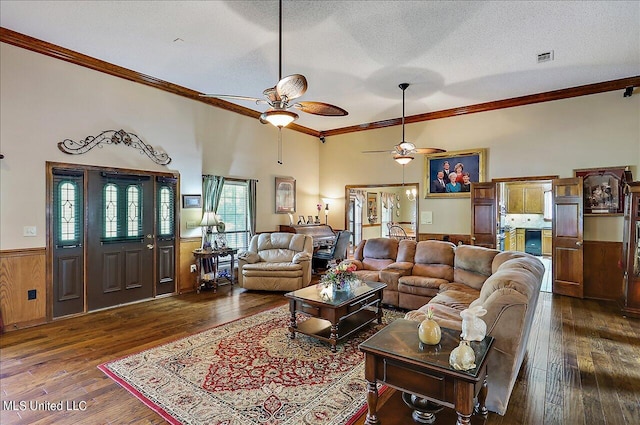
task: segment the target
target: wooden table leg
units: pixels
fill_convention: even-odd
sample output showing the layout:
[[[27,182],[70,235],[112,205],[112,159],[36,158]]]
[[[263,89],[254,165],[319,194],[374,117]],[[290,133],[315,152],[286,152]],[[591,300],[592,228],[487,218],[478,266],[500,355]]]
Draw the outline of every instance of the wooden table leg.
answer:
[[[382,304],[383,294],[381,289],[378,294],[378,303],[377,318],[377,322],[378,324],[382,324],[383,313]]]
[[[290,324],[289,328],[290,332],[289,336],[290,340],[295,338],[295,329],[297,328],[296,313],[295,307],[296,301],[292,299],[289,300],[290,312]]]
[[[330,338],[331,350],[334,354],[337,350],[336,346],[337,346],[339,328],[338,330],[338,324],[333,324],[332,322],[330,330]]]
[[[473,410],[474,387],[472,383],[467,383],[457,380],[454,384],[455,392],[455,408],[457,415],[457,420],[456,425],[471,425],[471,417]]]
[[[366,416],[365,425],[379,425],[380,422],[377,416],[377,409],[378,393],[377,386],[376,382],[367,381],[367,390],[368,388],[367,397],[368,411]]]
[[[485,404],[488,391],[488,387],[486,377],[485,378],[482,387],[479,392],[478,397],[478,404],[475,406],[474,413],[480,415],[484,416],[486,418],[488,414],[488,410]]]

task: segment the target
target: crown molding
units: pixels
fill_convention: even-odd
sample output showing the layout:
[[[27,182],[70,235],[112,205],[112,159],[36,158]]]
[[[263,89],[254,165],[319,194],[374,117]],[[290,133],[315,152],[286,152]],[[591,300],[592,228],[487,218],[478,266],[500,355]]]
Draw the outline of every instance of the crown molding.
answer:
[[[0,26],[0,41],[9,44],[104,73],[149,86],[232,112],[257,119],[261,116],[260,112],[217,98],[204,98],[200,96],[200,92],[94,58],[5,28]],[[640,75],[626,78],[568,88],[541,93],[438,111],[408,116],[405,117],[405,124],[414,123],[451,117],[533,104],[623,89],[630,86],[640,86]],[[322,131],[316,130],[293,123],[286,128],[316,137],[321,138],[343,134],[378,129],[402,124],[402,118],[396,118]]]

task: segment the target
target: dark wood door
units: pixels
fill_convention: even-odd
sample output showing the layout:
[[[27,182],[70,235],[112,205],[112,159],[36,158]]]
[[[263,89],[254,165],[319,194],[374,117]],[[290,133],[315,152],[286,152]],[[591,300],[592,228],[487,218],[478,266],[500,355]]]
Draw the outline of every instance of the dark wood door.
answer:
[[[552,267],[553,271],[553,293],[575,297],[583,298],[584,289],[583,280],[583,185],[582,178],[567,178],[565,179],[554,179],[552,183],[553,203],[552,235],[553,257]]]
[[[89,311],[150,298],[154,295],[154,250],[155,246],[154,227],[154,202],[153,181],[150,176],[90,171],[88,175],[87,254],[87,305]]]
[[[497,183],[486,182],[484,183],[473,183],[471,186],[471,213],[472,217],[471,234],[471,244],[474,245],[495,249],[497,242],[497,206],[498,202],[497,195]]]

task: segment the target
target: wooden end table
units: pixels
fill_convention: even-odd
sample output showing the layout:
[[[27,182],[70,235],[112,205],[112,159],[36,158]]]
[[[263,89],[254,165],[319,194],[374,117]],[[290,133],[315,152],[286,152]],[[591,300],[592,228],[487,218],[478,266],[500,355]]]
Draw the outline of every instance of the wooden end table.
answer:
[[[197,249],[192,252],[195,259],[196,268],[195,288],[198,294],[202,286],[212,287],[214,292],[216,291],[219,284],[218,269],[219,261],[220,257],[230,256],[230,275],[228,279],[229,283],[233,286],[234,282],[234,268],[235,256],[239,249],[231,248],[223,248],[221,249]],[[203,261],[208,260],[212,260],[212,269],[210,273],[213,273],[213,279],[203,279]]]
[[[292,340],[297,332],[331,343],[331,352],[336,352],[336,346],[338,341],[351,335],[375,320],[382,323],[382,291],[388,285],[378,282],[362,282],[354,286],[351,291],[332,293],[323,290],[322,284],[314,285],[284,294],[289,300],[291,317],[289,329]],[[311,317],[297,324],[296,311]]]
[[[435,412],[444,407],[454,408],[457,414],[457,425],[467,425],[471,423],[471,415],[475,413],[486,417],[488,412],[485,405],[487,390],[487,360],[494,338],[487,336],[483,341],[470,343],[476,355],[476,368],[466,371],[456,370],[448,364],[451,351],[460,344],[460,332],[442,327],[442,340],[437,346],[422,345],[418,338],[418,322],[401,319],[397,319],[360,345],[360,350],[365,353],[365,377],[368,383],[366,425],[380,425],[376,412],[378,397],[377,382],[381,382],[406,393],[403,398],[414,410],[413,416],[414,420],[424,423],[435,420]],[[474,406],[474,400],[477,396],[478,403]]]

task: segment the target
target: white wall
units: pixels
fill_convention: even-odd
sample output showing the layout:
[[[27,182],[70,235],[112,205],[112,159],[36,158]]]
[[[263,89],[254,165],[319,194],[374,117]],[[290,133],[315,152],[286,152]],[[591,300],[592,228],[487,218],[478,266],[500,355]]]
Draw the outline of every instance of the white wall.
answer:
[[[630,165],[637,181],[640,162],[640,95],[624,99],[621,91],[606,93],[442,119],[406,125],[406,139],[415,143],[417,147],[438,147],[451,151],[482,148],[487,148],[486,179],[551,175],[573,177],[573,169]],[[327,195],[344,193],[344,185],[397,183],[402,181],[402,167],[393,161],[390,154],[362,154],[364,150],[390,149],[401,140],[401,126],[329,137],[320,148],[322,176],[320,183],[320,192]],[[422,198],[420,202],[419,211],[433,211],[433,225],[419,225],[419,231],[425,233],[469,234],[470,230],[470,202],[468,198],[443,199],[437,198]],[[585,240],[622,241],[622,217],[585,217]],[[405,168],[405,181],[419,181],[423,191],[424,160],[420,155]],[[335,211],[332,217],[332,225],[337,226],[344,215],[344,211]],[[337,201],[338,208],[344,203]]]
[[[312,213],[318,200],[318,153],[320,142],[316,138],[287,130],[283,131],[284,149],[284,165],[277,165],[277,132],[275,128],[261,124],[256,120],[149,87],[78,66],[0,42],[0,150],[5,157],[0,162],[0,249],[19,249],[45,246],[45,161],[51,161],[180,173],[182,194],[201,194],[201,174],[211,174],[258,179],[258,231],[272,230],[279,224],[288,223],[288,216],[274,213],[274,177],[280,175],[297,178],[299,210],[306,215]],[[136,134],[145,142],[168,153],[173,161],[167,166],[157,165],[146,156],[122,145],[106,145],[81,155],[68,155],[57,149],[57,143],[67,138],[77,141],[104,131],[121,129]],[[181,236],[200,236],[200,229],[186,229],[186,221],[200,220],[200,210],[181,210]],[[23,226],[37,226],[37,237],[23,237]]]

